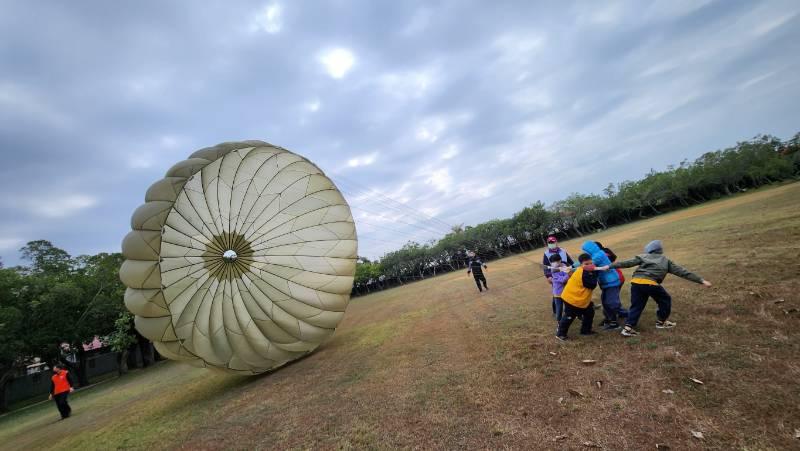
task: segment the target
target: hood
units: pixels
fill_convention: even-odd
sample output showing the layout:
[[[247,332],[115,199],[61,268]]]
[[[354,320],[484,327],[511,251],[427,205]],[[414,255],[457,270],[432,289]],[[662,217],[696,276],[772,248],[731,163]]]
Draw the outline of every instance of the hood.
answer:
[[[663,249],[662,242],[659,240],[654,240],[652,241],[646,245],[644,249],[646,253],[650,254],[652,253],[659,254],[663,253]]]
[[[601,251],[601,248],[593,241],[586,241],[582,246],[582,250],[590,255],[593,255]]]

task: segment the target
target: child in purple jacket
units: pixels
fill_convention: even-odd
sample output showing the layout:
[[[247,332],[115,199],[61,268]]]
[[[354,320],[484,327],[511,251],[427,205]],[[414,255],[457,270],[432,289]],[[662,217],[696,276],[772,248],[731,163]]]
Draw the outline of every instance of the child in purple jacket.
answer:
[[[573,269],[563,262],[561,256],[556,253],[549,257],[552,281],[552,291],[553,295],[552,304],[553,314],[557,324],[561,320],[563,312],[563,301],[561,297],[562,292],[570,276],[569,272]]]

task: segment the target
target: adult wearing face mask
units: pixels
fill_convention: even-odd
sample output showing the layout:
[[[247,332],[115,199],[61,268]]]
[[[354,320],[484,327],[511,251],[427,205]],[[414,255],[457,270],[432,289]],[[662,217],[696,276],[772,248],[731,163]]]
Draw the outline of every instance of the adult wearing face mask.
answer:
[[[550,267],[551,265],[550,260],[550,256],[557,254],[561,257],[561,261],[565,263],[571,268],[575,263],[566,251],[558,246],[558,242],[556,237],[551,235],[547,239],[547,248],[544,253],[542,264],[544,275],[547,279],[548,283],[552,285],[552,273]]]

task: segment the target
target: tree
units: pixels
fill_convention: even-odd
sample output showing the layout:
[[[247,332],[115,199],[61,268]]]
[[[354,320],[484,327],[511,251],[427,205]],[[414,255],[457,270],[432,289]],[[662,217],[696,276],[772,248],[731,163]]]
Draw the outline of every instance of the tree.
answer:
[[[27,243],[20,251],[22,259],[31,262],[30,271],[35,274],[64,275],[70,270],[73,262],[69,254],[65,251],[56,247],[50,242],[46,240],[35,240]]]
[[[27,306],[27,300],[24,294],[24,279],[16,270],[0,268],[0,411],[7,411],[7,406],[5,395],[5,387],[19,369],[24,368],[28,355],[29,346],[25,338],[30,327],[30,312]]]
[[[128,369],[127,361],[130,347],[137,343],[137,337],[134,331],[133,315],[126,311],[120,313],[114,324],[114,331],[108,336],[107,341],[113,351],[118,353],[118,369],[119,375],[127,373]]]

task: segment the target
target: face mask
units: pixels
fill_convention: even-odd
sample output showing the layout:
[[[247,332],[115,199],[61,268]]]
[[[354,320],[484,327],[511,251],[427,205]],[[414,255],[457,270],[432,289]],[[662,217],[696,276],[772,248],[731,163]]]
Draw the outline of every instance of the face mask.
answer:
[[[557,244],[555,243],[548,243],[548,247],[549,249],[553,249],[557,248]]]

